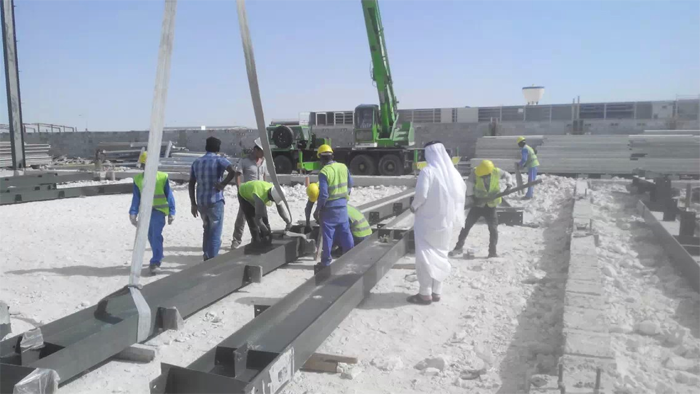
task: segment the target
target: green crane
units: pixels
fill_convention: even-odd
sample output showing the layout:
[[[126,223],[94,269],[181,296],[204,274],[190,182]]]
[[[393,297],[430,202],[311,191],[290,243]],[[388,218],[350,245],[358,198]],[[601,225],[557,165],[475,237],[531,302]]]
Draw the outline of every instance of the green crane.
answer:
[[[395,95],[379,7],[377,0],[361,0],[372,61],[372,79],[376,84],[380,105],[359,105],[355,111],[355,142],[358,147],[401,147],[414,145],[414,131],[412,122],[398,123],[398,101]]]

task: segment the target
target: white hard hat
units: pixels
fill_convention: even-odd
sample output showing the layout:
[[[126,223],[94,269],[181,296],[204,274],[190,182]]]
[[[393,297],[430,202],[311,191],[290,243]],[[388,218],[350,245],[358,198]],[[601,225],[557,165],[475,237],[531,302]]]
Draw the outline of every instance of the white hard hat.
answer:
[[[255,139],[254,142],[255,145],[262,150],[263,150],[263,145],[262,145],[260,137],[259,137]]]
[[[283,202],[284,196],[283,192],[279,191],[279,193],[277,187],[273,187],[271,190],[271,195],[272,199],[277,205],[281,205]]]

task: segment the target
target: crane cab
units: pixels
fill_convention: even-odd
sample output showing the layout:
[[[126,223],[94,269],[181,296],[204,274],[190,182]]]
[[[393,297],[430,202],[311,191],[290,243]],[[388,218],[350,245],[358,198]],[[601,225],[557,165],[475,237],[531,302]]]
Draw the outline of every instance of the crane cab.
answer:
[[[377,147],[377,141],[379,138],[380,127],[379,106],[370,104],[364,104],[356,107],[354,114],[354,141],[356,147]]]

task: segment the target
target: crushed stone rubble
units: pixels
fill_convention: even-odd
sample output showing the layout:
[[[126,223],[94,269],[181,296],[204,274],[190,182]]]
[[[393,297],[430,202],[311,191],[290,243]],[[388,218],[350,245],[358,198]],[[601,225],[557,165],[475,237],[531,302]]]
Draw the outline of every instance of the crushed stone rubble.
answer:
[[[611,342],[617,365],[614,387],[616,393],[624,394],[641,393],[697,393],[700,389],[700,295],[692,290],[683,278],[676,273],[663,249],[636,210],[636,198],[628,193],[624,185],[616,184],[601,184],[592,189],[592,196],[595,224],[600,240],[597,252],[602,271],[605,275],[604,281],[607,303],[607,318],[610,324]]]

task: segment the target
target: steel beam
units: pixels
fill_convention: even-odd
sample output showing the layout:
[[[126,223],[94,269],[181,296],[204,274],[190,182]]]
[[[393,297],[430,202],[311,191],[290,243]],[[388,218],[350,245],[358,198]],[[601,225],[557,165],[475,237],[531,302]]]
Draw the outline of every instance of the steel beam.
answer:
[[[700,243],[698,238],[686,237],[681,237],[671,233],[669,224],[676,225],[676,222],[663,222],[663,212],[655,212],[646,205],[642,200],[638,201],[637,208],[640,214],[656,236],[656,238],[663,247],[669,256],[672,263],[683,275],[694,290],[700,293],[700,265],[697,259],[693,255],[700,247]],[[689,246],[687,249],[684,244]]]
[[[7,177],[0,178],[0,190],[5,191],[14,188],[31,188],[42,185],[51,184],[56,184],[79,181],[93,180],[94,176],[93,172],[66,173],[52,172],[47,173],[33,174]]]
[[[18,191],[10,190],[4,193],[0,193],[0,205],[4,205],[11,204],[69,198],[94,196],[131,193],[133,189],[133,184],[125,183],[113,184],[65,188],[48,190],[16,190]]]
[[[162,363],[161,368],[162,374],[151,382],[151,393],[277,393],[285,386],[327,337],[364,298],[381,278],[409,248],[410,230],[397,240],[386,236],[381,240],[377,232],[312,278],[191,364],[186,368]],[[403,222],[403,216],[384,227],[383,231],[392,229],[392,225]]]
[[[9,126],[12,157],[12,166],[15,171],[22,170],[26,167],[24,139],[24,134],[21,103],[20,84],[18,70],[18,59],[17,54],[15,25],[14,4],[14,0],[2,0],[2,6],[0,14],[2,25],[2,35],[3,39],[5,72],[7,99]]]
[[[31,354],[22,351],[20,344],[22,336],[16,336],[0,342],[0,393],[11,393],[15,384],[37,368],[53,369],[57,372],[62,384],[108,359],[137,342],[138,313],[130,295],[126,290],[115,293],[106,303],[101,303],[40,327],[45,345],[38,351]],[[167,327],[178,324],[166,322],[187,317],[264,275],[308,252],[309,241],[302,237],[287,237],[273,240],[272,246],[256,250],[250,245],[199,264],[144,286],[141,291],[151,310],[150,337],[154,336]],[[414,192],[410,190],[357,208],[367,216],[373,215],[382,220],[395,215],[397,209],[407,209]],[[176,316],[172,316],[175,307],[178,312]]]
[[[116,292],[109,300],[40,327],[44,338],[44,346],[37,360],[29,363],[23,362],[19,349],[20,335],[0,342],[0,379],[5,383],[9,380],[16,382],[36,368],[45,368],[55,370],[63,383],[106,360],[135,343],[137,332],[138,312],[128,291]],[[304,241],[300,238],[289,238],[281,240],[273,240],[273,244],[261,250],[255,250],[250,246],[230,252],[144,286],[141,292],[151,309],[150,336],[158,334],[163,328],[164,315],[167,309],[177,308],[181,316],[185,318],[251,282],[251,267],[258,267],[266,274],[287,263],[296,260]],[[24,367],[24,375],[8,365]]]

